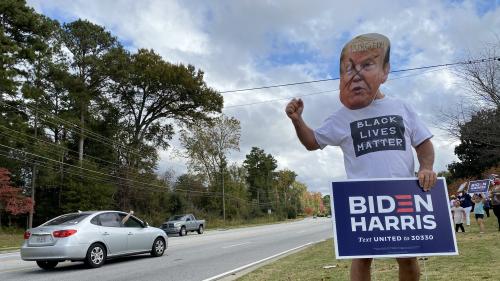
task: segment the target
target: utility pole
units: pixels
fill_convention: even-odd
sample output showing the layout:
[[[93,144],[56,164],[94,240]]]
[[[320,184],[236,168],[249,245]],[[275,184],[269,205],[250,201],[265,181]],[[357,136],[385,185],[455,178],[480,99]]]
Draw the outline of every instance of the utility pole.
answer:
[[[223,222],[225,226],[225,217],[226,219],[225,210],[225,198],[224,181],[224,169],[222,164],[221,167],[221,172],[222,180],[221,178],[222,184],[222,195],[223,211]]]
[[[80,116],[80,130],[79,149],[79,162],[81,168],[83,165],[83,156],[84,138],[84,119],[83,104],[82,106]]]
[[[29,213],[28,228],[32,228],[33,226],[33,217],[35,205],[35,199],[36,181],[37,167],[35,163],[33,164],[32,175],[32,183],[31,198],[33,206],[32,207]],[[38,103],[36,103],[35,110],[34,131],[35,142],[34,143],[36,146],[37,132],[37,128],[38,116],[37,107]]]

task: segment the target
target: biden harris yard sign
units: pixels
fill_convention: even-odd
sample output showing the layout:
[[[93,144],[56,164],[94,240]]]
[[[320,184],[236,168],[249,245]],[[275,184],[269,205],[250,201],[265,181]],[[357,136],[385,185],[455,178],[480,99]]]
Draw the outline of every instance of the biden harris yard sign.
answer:
[[[488,189],[490,184],[490,180],[488,179],[486,180],[470,181],[469,184],[468,189],[468,193],[488,193]]]
[[[331,200],[334,235],[335,251],[337,259],[379,257],[403,257],[449,255],[458,255],[455,233],[450,215],[446,185],[444,178],[439,178],[435,186],[429,192],[425,192],[419,187],[417,178],[405,179],[381,179],[359,180],[336,181],[332,183],[332,193]]]

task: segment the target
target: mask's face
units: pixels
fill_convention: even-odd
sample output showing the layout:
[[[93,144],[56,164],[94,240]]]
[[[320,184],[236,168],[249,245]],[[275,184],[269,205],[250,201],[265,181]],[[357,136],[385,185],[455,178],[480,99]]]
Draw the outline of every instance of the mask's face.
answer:
[[[387,80],[389,70],[389,66],[384,67],[384,49],[370,49],[370,50],[354,52],[350,50],[344,53],[344,57],[341,63],[340,90],[340,99],[343,105],[350,109],[359,109],[368,106],[376,98],[380,85]]]

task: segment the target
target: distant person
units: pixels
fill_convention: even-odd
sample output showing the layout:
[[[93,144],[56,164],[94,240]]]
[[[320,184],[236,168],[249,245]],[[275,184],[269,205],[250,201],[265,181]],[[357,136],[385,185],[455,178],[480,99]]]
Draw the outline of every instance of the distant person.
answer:
[[[455,202],[454,200],[454,205],[451,209],[452,217],[455,224],[455,230],[457,233],[460,228],[462,232],[466,232],[465,231],[463,224],[465,220],[466,214],[464,208],[460,206],[460,203],[457,199]]]
[[[475,218],[478,224],[480,229],[480,233],[483,234],[485,229],[484,224],[484,212],[485,214],[484,208],[484,204],[485,198],[479,193],[475,194],[472,199],[475,204],[474,210]]]
[[[500,231],[500,180],[498,179],[494,182],[495,184],[492,193],[492,203],[491,203],[493,210],[493,212],[497,218],[498,226],[498,231]]]
[[[387,80],[390,70],[390,43],[388,38],[380,34],[371,33],[358,36],[351,40],[343,47],[340,57],[340,100],[343,106],[335,112],[317,129],[311,129],[302,118],[305,103],[300,99],[292,99],[287,105],[285,111],[292,123],[299,140],[307,150],[323,149],[328,145],[340,147],[343,153],[346,173],[349,179],[392,178],[406,178],[415,176],[413,149],[415,149],[420,166],[417,174],[420,186],[426,192],[436,183],[436,175],[433,170],[434,158],[434,150],[431,139],[433,135],[420,119],[412,107],[399,100],[384,96],[379,87]],[[400,280],[419,280],[420,270],[416,258],[402,258],[397,258]],[[352,259],[350,274],[351,280],[370,280],[372,258]]]
[[[455,205],[456,197],[455,195],[451,195],[450,198],[450,203],[449,201],[450,207],[451,208],[453,208]]]
[[[472,209],[473,203],[471,196],[469,194],[465,192],[461,192],[460,194],[459,192],[458,200],[460,201],[460,205],[465,209],[466,215],[466,225],[469,226],[470,226],[470,214]]]
[[[485,196],[484,205],[484,209],[486,216],[487,217],[489,218],[490,217],[490,213],[489,211],[491,207],[491,201],[489,197]]]

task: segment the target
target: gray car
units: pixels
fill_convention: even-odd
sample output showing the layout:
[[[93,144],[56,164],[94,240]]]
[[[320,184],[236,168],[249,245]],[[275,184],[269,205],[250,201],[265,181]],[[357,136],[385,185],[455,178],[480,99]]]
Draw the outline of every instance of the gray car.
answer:
[[[21,248],[21,259],[28,261],[35,261],[42,269],[53,269],[59,262],[67,260],[76,261],[83,261],[90,267],[99,267],[109,258],[121,256],[149,253],[154,257],[162,256],[166,249],[168,244],[167,236],[163,230],[153,227],[133,216],[127,217],[127,213],[116,211],[96,211],[92,212],[82,212],[66,214],[53,219],[37,227],[27,230],[24,236],[25,240]]]

